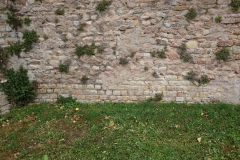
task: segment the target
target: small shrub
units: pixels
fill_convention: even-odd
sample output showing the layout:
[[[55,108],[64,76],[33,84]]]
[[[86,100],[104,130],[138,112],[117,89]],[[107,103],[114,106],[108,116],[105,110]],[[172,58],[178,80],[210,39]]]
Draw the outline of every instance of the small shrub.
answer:
[[[25,16],[24,23],[25,24],[28,26],[30,26],[31,20],[31,18],[30,20],[28,16],[27,19]]]
[[[71,97],[73,96],[64,97],[60,95],[57,99],[56,103],[60,105],[64,105],[68,103],[75,103],[76,101],[77,100]]]
[[[193,81],[197,79],[197,77],[196,79],[197,75],[194,71],[190,71],[190,73],[189,71],[185,77],[185,79],[190,80],[188,81]]]
[[[101,1],[97,4],[96,9],[97,10],[101,12],[105,11],[109,5],[111,5],[112,2],[107,0],[103,0]]]
[[[145,66],[144,69],[144,71],[148,71],[148,67]]]
[[[32,44],[38,42],[38,40],[39,36],[37,34],[35,30],[30,30],[32,31],[28,30],[25,30],[23,33],[23,37],[24,41],[22,45],[23,45],[24,51],[27,52],[31,50],[32,48]]]
[[[16,13],[18,10],[16,8],[15,9],[13,5],[9,5],[7,8],[9,12],[10,11],[12,13]]]
[[[78,31],[83,31],[84,29],[83,25],[81,25],[78,27]]]
[[[11,6],[10,8],[7,8],[11,11],[7,13],[7,19],[6,21],[9,25],[10,26],[15,30],[19,30],[17,29],[22,27],[22,20],[18,17],[16,13],[15,13],[17,10]]]
[[[127,58],[120,58],[119,63],[119,64],[123,65],[127,65],[128,63],[128,62]]]
[[[86,75],[83,75],[81,79],[81,83],[84,84],[86,84],[89,79]]]
[[[237,12],[240,6],[240,0],[231,0],[231,3],[228,5],[232,7],[232,11],[235,12]]]
[[[166,56],[165,49],[164,49],[160,51],[159,50],[157,51],[153,51],[149,53],[154,57],[163,58],[161,59],[166,58]]]
[[[69,64],[60,64],[59,67],[59,72],[63,72],[68,73],[69,71]]]
[[[13,69],[9,69],[6,74],[7,78],[7,82],[1,84],[0,88],[5,94],[6,95],[9,102],[18,106],[22,106],[26,105],[31,102],[36,98],[36,94],[34,91],[34,87],[33,83],[30,82],[28,77],[27,74],[28,71],[26,70],[21,66],[19,70],[15,72]]]
[[[192,56],[187,53],[187,51],[186,44],[182,44],[179,48],[180,52],[180,60],[181,58],[184,62],[188,62],[192,60]]]
[[[199,80],[199,81],[200,86],[202,84],[206,84],[210,82],[210,80],[207,75],[202,75]]]
[[[55,18],[54,22],[57,23],[59,22],[58,18]]]
[[[151,97],[147,99],[147,102],[153,102],[151,101],[160,102],[163,98],[163,93],[157,93],[153,96],[155,97]]]
[[[230,55],[229,50],[229,49],[225,47],[223,48],[219,51],[216,53],[216,59],[219,60],[227,61],[228,60]]]
[[[84,55],[88,55],[89,56],[94,55],[96,47],[94,43],[91,44],[93,45],[87,45],[87,44],[82,46],[74,45],[76,46],[75,53],[75,55],[76,53],[78,57],[80,57]]]
[[[9,60],[9,55],[5,50],[5,49],[0,46],[0,72],[2,73],[6,73],[7,69],[7,65]]]
[[[132,58],[135,56],[136,52],[132,52],[130,56]]]
[[[218,15],[215,19],[216,24],[217,23],[221,23],[222,19],[222,17]]]
[[[195,8],[192,8],[188,9],[188,12],[185,16],[187,20],[191,20],[195,18],[197,16],[197,12]]]
[[[21,45],[20,41],[19,41],[15,43],[10,45],[10,46],[6,48],[7,52],[12,56],[15,55],[19,57],[20,57],[20,54],[22,50],[22,43]]]
[[[48,37],[45,33],[43,36],[44,40],[47,40],[48,38]]]
[[[54,13],[57,15],[64,15],[65,12],[64,9],[59,9],[58,7],[57,11],[56,9]]]

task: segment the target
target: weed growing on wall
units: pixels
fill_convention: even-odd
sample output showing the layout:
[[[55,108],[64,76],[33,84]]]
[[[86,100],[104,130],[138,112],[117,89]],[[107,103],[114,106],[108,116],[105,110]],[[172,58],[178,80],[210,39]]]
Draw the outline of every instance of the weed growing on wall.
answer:
[[[153,51],[149,53],[154,57],[163,58],[161,59],[166,58],[166,56],[165,49],[160,50],[162,51],[157,50],[159,51]]]
[[[188,9],[188,11],[186,15],[185,13],[185,18],[188,20],[192,20],[193,19],[197,16],[197,12],[195,8],[192,8]]]
[[[1,73],[5,73],[7,70],[7,66],[9,59],[9,55],[5,50],[5,49],[0,46],[0,71]]]
[[[163,93],[157,93],[153,96],[155,97],[151,97],[146,100],[148,102],[153,102],[151,101],[158,102],[162,101],[163,97]]]
[[[59,9],[58,7],[57,11],[56,9],[54,13],[57,15],[64,15],[65,12],[64,9]]]
[[[10,26],[15,30],[19,30],[17,29],[22,27],[22,21],[18,16],[16,13],[17,11],[11,4],[8,8],[9,11],[11,11],[7,13],[7,19],[6,21],[9,25]]]
[[[110,6],[112,2],[107,0],[103,0],[101,1],[97,4],[96,9],[97,10],[100,12],[102,12],[106,10],[108,6]]]
[[[207,75],[201,75],[201,76],[199,79],[196,72],[192,71],[190,71],[190,73],[189,71],[185,77],[185,79],[191,81],[193,84],[195,80],[196,81],[196,83],[197,81],[199,86],[203,84],[206,84],[210,82],[210,80]]]
[[[68,104],[69,103],[75,103],[76,101],[77,100],[71,97],[73,96],[64,97],[60,95],[57,99],[56,103],[59,105],[64,105],[64,106]]]
[[[81,83],[84,84],[86,84],[89,79],[86,75],[83,75],[81,79]]]
[[[0,87],[1,91],[3,91],[7,97],[8,101],[12,104],[14,104],[18,106],[22,106],[26,105],[31,102],[36,98],[36,94],[34,90],[34,86],[32,82],[30,82],[28,77],[27,74],[28,71],[26,70],[21,66],[19,70],[17,71],[15,71],[12,69],[7,70],[6,77],[7,75],[7,82],[1,84]]]
[[[240,6],[240,0],[231,0],[231,3],[228,5],[232,7],[232,11],[235,12],[237,12]]]
[[[184,62],[188,62],[191,61],[193,59],[192,56],[187,53],[187,49],[186,44],[181,44],[183,45],[179,46],[180,54],[179,52],[180,56],[180,60],[181,58]]]
[[[104,51],[104,47],[102,46],[96,46],[94,42],[90,45],[86,45],[88,44],[82,46],[76,45],[75,54],[77,54],[78,57],[80,57],[84,55],[86,55],[91,56],[95,54],[95,49],[97,52],[98,53],[102,53]]]
[[[229,49],[225,47],[223,48],[219,51],[216,53],[216,59],[219,60],[227,61],[228,60],[230,55],[229,50]]]
[[[20,54],[22,50],[22,43],[21,45],[20,41],[17,42],[13,44],[12,44],[6,48],[7,54],[8,52],[11,56],[15,55],[19,57],[20,57]]]
[[[69,71],[69,64],[59,64],[59,72],[61,72],[68,73]]]
[[[27,24],[25,25],[30,26],[31,20],[29,17],[25,17],[24,20],[24,24]]]
[[[222,19],[222,17],[218,15],[215,19],[216,24],[217,23],[221,23]]]
[[[28,30],[25,30],[23,33],[23,37],[24,41],[22,45],[23,45],[24,51],[27,52],[31,50],[32,48],[32,44],[38,42],[38,40],[39,36],[37,34],[35,30],[30,30],[32,31]]]
[[[128,63],[128,62],[127,58],[120,58],[119,63],[119,64],[123,65],[127,65]]]

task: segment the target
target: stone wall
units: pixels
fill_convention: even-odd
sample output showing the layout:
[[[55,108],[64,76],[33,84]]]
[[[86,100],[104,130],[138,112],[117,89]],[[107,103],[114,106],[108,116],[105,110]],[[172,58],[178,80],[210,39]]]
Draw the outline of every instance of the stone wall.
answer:
[[[36,102],[54,102],[59,95],[70,95],[82,102],[104,102],[108,101],[119,102],[140,101],[150,97],[159,92],[164,94],[163,101],[172,101],[192,103],[197,102],[208,103],[212,101],[219,101],[231,103],[239,103],[240,97],[240,23],[240,12],[233,13],[229,4],[231,0],[218,0],[218,4],[213,0],[114,0],[109,8],[102,14],[95,10],[96,4],[101,0],[91,0],[87,1],[77,0],[45,0],[41,2],[33,0],[16,0],[16,6],[24,17],[29,17],[32,21],[31,25],[14,32],[6,23],[6,11],[1,11],[0,45],[5,46],[22,38],[22,29],[35,29],[40,36],[40,43],[34,45],[34,49],[27,53],[21,52],[21,58],[14,57],[11,61],[10,66],[17,66],[22,65],[29,70],[30,79],[38,81],[38,98]],[[92,42],[105,47],[104,52],[93,56],[81,56],[79,59],[75,53],[75,45],[91,44]],[[199,86],[183,78],[191,69],[200,75],[206,74],[212,80],[209,84]],[[178,47],[182,44],[187,44],[187,52],[193,56],[193,62],[184,62],[180,59]],[[229,48],[231,55],[229,60],[225,62],[216,60],[215,53],[225,46]],[[150,51],[163,50],[166,46],[167,59],[162,59],[151,56]],[[188,21],[184,16],[191,7],[195,8],[198,14],[195,19]],[[60,63],[70,63],[69,73],[62,73],[58,71]],[[82,84],[80,80],[83,75],[87,75],[90,79],[86,85]],[[62,8],[66,11],[64,15],[57,15],[53,12],[58,8]],[[119,65],[120,58],[126,58],[130,62],[126,65]],[[214,20],[219,14],[222,18],[222,22],[217,24]],[[84,30],[79,32],[78,27],[84,23]],[[5,3],[1,3],[0,8],[4,8]],[[44,33],[49,39],[44,39]],[[132,52],[137,54],[131,56]]]

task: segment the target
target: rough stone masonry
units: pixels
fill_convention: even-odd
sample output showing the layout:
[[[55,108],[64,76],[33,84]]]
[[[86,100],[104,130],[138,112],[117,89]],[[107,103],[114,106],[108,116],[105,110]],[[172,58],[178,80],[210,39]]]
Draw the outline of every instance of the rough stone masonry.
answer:
[[[16,0],[15,5],[23,17],[29,17],[32,21],[31,25],[15,31],[6,23],[7,15],[6,5],[11,2],[6,0],[0,2],[0,44],[3,48],[22,39],[24,29],[35,29],[40,36],[40,43],[35,44],[33,49],[27,53],[22,52],[20,58],[12,57],[9,67],[17,68],[21,65],[27,69],[30,79],[38,81],[38,96],[36,102],[54,102],[59,95],[66,96],[70,95],[82,102],[132,102],[141,101],[153,96],[157,93],[163,93],[165,102],[173,101],[191,103],[197,102],[206,103],[217,101],[238,104],[240,99],[240,12],[233,12],[228,4],[232,0],[218,0],[218,3],[214,0],[113,0],[109,8],[101,13],[95,9],[100,0],[45,0],[41,2],[36,0]],[[92,42],[105,48],[103,53],[90,56],[84,55],[79,58],[75,53],[75,45],[91,44]],[[199,75],[207,75],[211,80],[209,84],[198,86],[184,78],[187,73],[192,70]],[[223,47],[228,47],[230,51],[230,59],[226,62],[216,60],[215,53]],[[180,58],[178,48],[181,44],[186,44],[188,53],[193,57],[193,62],[184,62]],[[162,59],[151,56],[150,52],[166,48],[167,59]],[[188,22],[184,16],[192,6],[197,10],[197,17]],[[10,108],[3,94],[0,92],[0,104],[2,112],[7,112]],[[68,73],[59,73],[59,64],[68,62],[71,66]],[[59,8],[65,10],[65,15],[57,15],[53,12]],[[82,84],[80,79],[85,74],[89,79],[87,84]],[[120,58],[124,58],[129,62],[125,65],[119,64]],[[217,15],[222,17],[222,23],[214,22]],[[81,25],[84,26],[83,31],[77,30]]]

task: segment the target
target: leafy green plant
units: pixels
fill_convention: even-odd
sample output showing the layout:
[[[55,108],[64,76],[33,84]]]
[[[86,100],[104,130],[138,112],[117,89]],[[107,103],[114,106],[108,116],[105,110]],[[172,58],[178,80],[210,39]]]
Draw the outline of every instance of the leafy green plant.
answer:
[[[128,64],[128,62],[127,58],[120,58],[119,63],[119,64],[124,65]]]
[[[7,100],[12,104],[14,104],[18,106],[22,106],[26,105],[31,102],[36,98],[36,93],[34,92],[34,88],[33,83],[30,82],[28,77],[27,74],[28,71],[26,70],[21,66],[19,70],[17,71],[15,71],[12,69],[7,70],[6,77],[7,75],[7,82],[3,83],[0,85],[0,89],[4,92],[7,97]]]
[[[193,81],[197,79],[197,75],[194,71],[190,71],[190,73],[189,71],[185,77],[185,79],[190,80],[188,81]]]
[[[144,68],[144,71],[148,71],[148,67],[146,65]]]
[[[135,56],[136,52],[131,52],[131,53],[130,57],[133,58]]]
[[[6,21],[9,25],[10,26],[15,30],[19,30],[17,29],[22,27],[22,20],[18,17],[16,13],[17,11],[11,4],[10,7],[8,9],[10,12],[7,13],[7,19]]]
[[[84,55],[86,55],[90,56],[95,54],[95,50],[96,48],[98,53],[99,53],[103,52],[104,48],[105,47],[97,46],[96,46],[94,42],[90,45],[86,45],[88,44],[82,46],[74,45],[76,46],[75,53],[75,55],[76,53],[78,57],[80,57]]]
[[[57,18],[55,18],[54,22],[57,23],[59,22],[59,19]]]
[[[225,47],[220,50],[221,51],[216,52],[216,59],[219,60],[227,61],[228,60],[230,55],[229,50],[229,49]]]
[[[146,100],[148,102],[152,102],[153,101],[158,102],[162,101],[163,97],[163,93],[157,93],[153,96],[155,97],[151,97]]]
[[[68,97],[64,97],[60,95],[57,99],[56,103],[60,105],[64,105],[68,103],[75,103],[76,101],[76,99],[72,98],[73,97],[69,95]]]
[[[186,44],[181,44],[183,45],[179,46],[180,54],[179,52],[180,56],[180,60],[181,58],[184,62],[188,62],[192,60],[192,56],[187,53],[187,49]]]
[[[83,31],[84,29],[83,25],[81,25],[78,27],[78,31]]]
[[[161,59],[166,58],[166,56],[165,49],[160,50],[162,51],[157,50],[159,51],[153,51],[149,53],[154,57],[163,58]]]
[[[45,33],[43,36],[44,40],[47,40],[49,38]]]
[[[59,72],[63,72],[68,73],[69,71],[69,64],[61,64],[63,63],[59,64]]]
[[[24,24],[27,24],[25,25],[30,26],[31,20],[29,17],[25,17],[24,20]]]
[[[215,19],[216,24],[217,23],[221,23],[222,19],[222,17],[218,15]]]
[[[207,75],[202,75],[199,80],[199,84],[206,84],[210,82],[210,80]]]
[[[228,5],[232,7],[232,11],[235,12],[237,12],[240,6],[240,0],[231,0],[231,3]]]
[[[80,79],[82,84],[86,84],[89,79],[86,75],[83,75],[81,79]]]
[[[101,12],[105,11],[109,5],[111,5],[112,2],[107,0],[103,0],[101,1],[97,4],[96,9],[97,10]]]
[[[38,42],[38,40],[39,36],[37,34],[35,30],[30,30],[32,31],[28,30],[25,30],[23,33],[23,37],[24,41],[22,45],[23,45],[24,51],[27,52],[31,50],[32,48],[32,44]]]
[[[21,45],[20,41],[17,42],[13,44],[12,44],[6,48],[7,52],[12,56],[15,55],[19,57],[20,57],[20,54],[22,50],[22,43]]]
[[[54,13],[57,15],[64,15],[65,12],[64,9],[59,9],[58,7],[57,11],[56,9]]]
[[[184,15],[187,20],[191,20],[195,18],[197,16],[197,12],[195,8],[192,8],[188,9],[188,10],[187,14]]]
[[[9,55],[5,50],[5,49],[0,46],[0,71],[1,73],[5,73],[7,70],[7,66],[9,59]]]

